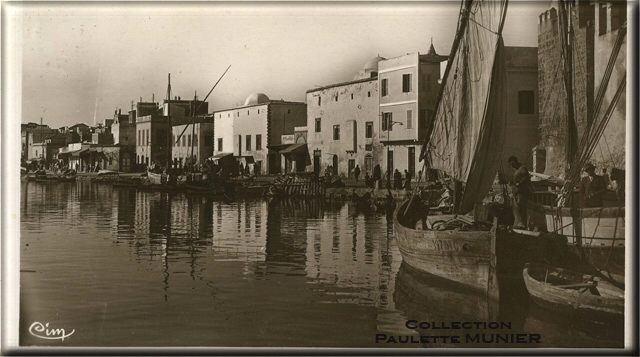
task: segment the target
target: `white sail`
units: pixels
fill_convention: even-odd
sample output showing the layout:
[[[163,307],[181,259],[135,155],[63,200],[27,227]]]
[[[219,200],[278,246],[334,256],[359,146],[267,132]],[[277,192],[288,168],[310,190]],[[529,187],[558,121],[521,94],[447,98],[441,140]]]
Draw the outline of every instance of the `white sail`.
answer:
[[[482,200],[489,190],[495,177],[501,157],[506,125],[506,69],[504,59],[504,46],[501,34],[507,7],[507,1],[480,0],[467,0],[464,4],[457,36],[447,66],[437,107],[431,122],[423,153],[430,166],[443,171],[455,179],[464,183],[464,188],[456,211],[464,213],[472,209],[474,205]]]

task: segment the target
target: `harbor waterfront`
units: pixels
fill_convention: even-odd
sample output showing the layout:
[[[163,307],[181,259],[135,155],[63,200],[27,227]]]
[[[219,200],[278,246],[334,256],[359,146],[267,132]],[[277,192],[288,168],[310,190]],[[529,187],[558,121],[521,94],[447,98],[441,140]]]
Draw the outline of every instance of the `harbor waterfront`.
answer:
[[[383,214],[363,211],[347,200],[271,200],[248,198],[229,203],[199,194],[145,191],[124,187],[114,187],[109,183],[80,180],[76,182],[21,182],[20,280],[20,344],[24,346],[59,346],[150,347],[159,346],[258,347],[373,347],[398,348],[445,347],[485,348],[500,347],[538,348],[542,347],[623,348],[625,328],[617,321],[597,323],[547,312],[531,302],[523,284],[501,285],[500,300],[487,299],[486,295],[418,272],[403,263],[396,244],[393,223]],[[42,339],[47,330],[63,332],[64,338]]]

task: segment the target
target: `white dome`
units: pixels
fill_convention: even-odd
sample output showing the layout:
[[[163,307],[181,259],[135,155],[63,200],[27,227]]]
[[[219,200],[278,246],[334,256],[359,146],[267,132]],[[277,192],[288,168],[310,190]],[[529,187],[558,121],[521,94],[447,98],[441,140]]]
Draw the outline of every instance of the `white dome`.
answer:
[[[262,93],[254,93],[250,95],[249,95],[245,101],[244,106],[254,105],[259,104],[266,103],[270,101],[269,97]]]

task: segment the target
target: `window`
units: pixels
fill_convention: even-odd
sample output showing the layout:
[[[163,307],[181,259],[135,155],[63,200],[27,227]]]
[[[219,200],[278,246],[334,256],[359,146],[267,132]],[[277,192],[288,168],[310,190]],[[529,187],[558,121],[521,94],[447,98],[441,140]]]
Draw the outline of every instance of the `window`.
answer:
[[[334,125],[333,128],[333,140],[340,140],[340,125]]]
[[[218,150],[219,152],[223,150],[223,140],[222,138],[218,138]]]
[[[412,110],[407,110],[407,116],[406,121],[407,129],[412,129],[413,125],[412,124]]]
[[[366,144],[365,146],[365,150],[368,151],[372,151],[373,147],[373,145],[371,144]]]
[[[287,114],[291,114],[291,109],[288,109],[287,112]]]
[[[147,129],[146,134],[146,145],[150,145],[150,140],[149,129]]]
[[[535,110],[534,91],[529,90],[525,91],[518,91],[518,114],[535,114]]]
[[[186,136],[183,135],[182,138],[182,146],[185,147],[186,145]]]
[[[381,80],[381,96],[384,97],[388,95],[388,78],[385,78]]]
[[[137,139],[138,143],[142,143],[141,136],[141,131],[138,131]]]
[[[371,93],[369,90],[367,94],[369,98],[370,96],[371,98]]]
[[[260,114],[260,110],[258,108],[257,113],[258,114]]]
[[[193,145],[197,147],[198,145],[198,138],[197,134],[194,134],[194,135],[193,139],[194,143]]]
[[[321,118],[316,118],[315,121],[315,132],[321,132]]]
[[[354,96],[352,92],[351,94],[351,100],[355,99],[354,98]]]
[[[174,146],[176,146],[175,143],[175,135],[172,135],[172,146],[176,147]]]
[[[338,94],[336,94],[335,96],[335,100],[337,103],[338,99]]]
[[[261,134],[257,134],[256,137],[256,150],[262,150],[262,145]]]
[[[204,145],[207,146],[212,146],[212,136],[210,135],[205,135],[204,139],[205,141]]]
[[[372,138],[373,136],[373,122],[370,121],[365,123],[365,138]]]
[[[391,131],[392,129],[391,125],[392,119],[392,113],[390,112],[384,112],[382,118],[382,131]]]
[[[191,147],[192,145],[191,134],[188,134],[187,137],[187,141],[188,147]]]
[[[318,100],[318,106],[322,105],[321,104],[321,98],[319,95]]]
[[[431,74],[427,74],[426,87],[426,91],[429,92],[431,91]]]
[[[251,151],[251,135],[246,135],[246,151]]]
[[[251,114],[250,113],[249,109],[247,112],[247,115]]]
[[[412,91],[412,81],[411,74],[403,74],[403,93],[408,93]]]

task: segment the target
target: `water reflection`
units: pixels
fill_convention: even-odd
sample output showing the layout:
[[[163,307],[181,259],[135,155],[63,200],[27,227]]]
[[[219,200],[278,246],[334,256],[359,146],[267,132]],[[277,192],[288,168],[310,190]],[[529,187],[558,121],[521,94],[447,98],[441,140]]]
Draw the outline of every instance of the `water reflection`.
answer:
[[[572,325],[563,320],[555,321],[528,307],[528,296],[507,295],[497,304],[476,293],[460,290],[413,272],[403,264],[393,240],[393,227],[384,215],[356,210],[353,205],[341,201],[315,202],[258,199],[224,203],[207,196],[160,192],[144,192],[88,182],[43,184],[24,182],[21,194],[21,268],[35,273],[21,274],[21,326],[46,318],[82,331],[64,343],[71,346],[276,346],[377,347],[433,347],[437,345],[380,345],[375,342],[375,333],[427,335],[426,331],[408,330],[405,325],[408,319],[423,321],[511,321],[513,332],[546,333],[545,346],[586,345],[621,346],[620,332],[595,332],[598,328]],[[35,339],[21,328],[20,342],[29,345],[45,345],[47,341]],[[169,320],[171,324],[170,333],[164,328]],[[561,339],[569,335],[570,342]]]

